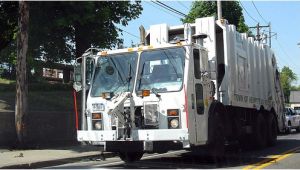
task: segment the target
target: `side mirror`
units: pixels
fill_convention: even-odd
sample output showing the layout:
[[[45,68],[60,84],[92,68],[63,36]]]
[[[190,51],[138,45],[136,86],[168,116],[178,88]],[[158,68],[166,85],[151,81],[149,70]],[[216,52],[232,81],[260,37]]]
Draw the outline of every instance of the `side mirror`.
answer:
[[[216,61],[214,60],[209,60],[208,63],[208,68],[210,76],[211,79],[216,80]]]
[[[91,58],[87,58],[86,61],[86,82],[87,88],[88,90],[91,84],[92,78],[92,77],[94,66],[94,60]]]
[[[81,64],[76,64],[74,67],[74,78],[73,76],[74,80],[73,87],[77,92],[82,90],[82,83],[81,68]]]
[[[205,72],[208,71],[208,55],[207,51],[202,49],[201,51],[200,49],[200,70],[201,72]]]

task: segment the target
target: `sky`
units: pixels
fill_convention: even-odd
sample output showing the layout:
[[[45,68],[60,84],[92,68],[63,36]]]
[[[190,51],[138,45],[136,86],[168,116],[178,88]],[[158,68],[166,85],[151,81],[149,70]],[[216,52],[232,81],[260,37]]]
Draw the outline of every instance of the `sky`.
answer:
[[[296,45],[300,42],[300,1],[241,1],[244,8],[243,12],[246,24],[250,27],[256,26],[258,21],[262,25],[267,25],[270,21],[272,30],[274,36],[272,38],[272,48],[276,56],[279,69],[281,69],[285,66],[287,66],[298,76],[298,80],[293,82],[293,85],[300,85],[300,45]],[[126,27],[120,25],[119,27],[124,30],[123,35],[119,36],[124,39],[124,46],[131,46],[131,43],[138,44],[139,42],[139,26],[143,25],[147,31],[151,25],[165,23],[166,23],[170,26],[179,25],[183,24],[180,19],[182,17],[165,9],[164,9],[150,1],[142,1],[143,11],[139,18],[131,21],[129,23]],[[188,14],[191,7],[192,1],[161,1],[164,3],[174,8],[183,13]]]

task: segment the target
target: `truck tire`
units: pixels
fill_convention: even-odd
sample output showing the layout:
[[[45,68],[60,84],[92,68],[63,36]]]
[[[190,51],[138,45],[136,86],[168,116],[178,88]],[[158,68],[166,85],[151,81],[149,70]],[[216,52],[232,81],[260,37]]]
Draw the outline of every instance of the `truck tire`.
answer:
[[[267,142],[267,128],[265,119],[261,113],[258,113],[258,114],[254,122],[253,129],[254,129],[253,134],[253,143],[256,148],[260,149],[265,147]]]
[[[267,140],[267,145],[270,146],[274,146],[277,140],[277,124],[274,114],[272,114],[272,113],[268,115],[268,122],[267,127],[268,125],[267,129],[268,127],[267,135],[268,133]]]
[[[143,154],[143,152],[119,152],[119,155],[120,159],[126,163],[131,163],[137,161],[138,161],[142,158]]]

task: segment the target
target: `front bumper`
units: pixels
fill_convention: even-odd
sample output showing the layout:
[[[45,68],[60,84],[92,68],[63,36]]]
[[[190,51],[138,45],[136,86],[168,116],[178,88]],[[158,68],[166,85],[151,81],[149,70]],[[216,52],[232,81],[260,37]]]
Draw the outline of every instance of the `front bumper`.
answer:
[[[131,141],[187,141],[189,140],[188,135],[188,130],[186,129],[147,129],[143,130],[133,130],[132,132],[132,136]],[[89,130],[91,131],[78,130],[77,133],[77,140],[80,141],[96,142],[117,141],[121,141],[117,139],[117,131],[115,130],[111,130],[95,131]]]

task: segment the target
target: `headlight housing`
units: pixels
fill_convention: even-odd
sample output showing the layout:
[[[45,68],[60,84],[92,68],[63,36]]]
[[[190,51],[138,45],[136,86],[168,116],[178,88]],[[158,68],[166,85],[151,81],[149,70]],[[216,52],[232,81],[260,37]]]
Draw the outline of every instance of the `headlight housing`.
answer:
[[[93,130],[101,130],[103,129],[102,118],[102,113],[92,113],[92,122]]]
[[[144,106],[143,110],[144,114],[144,123],[145,125],[154,126],[158,126],[159,122],[159,118],[158,105],[156,104],[146,103]]]
[[[179,129],[180,127],[180,118],[179,109],[169,109],[167,110],[168,122],[168,128],[171,129]]]

